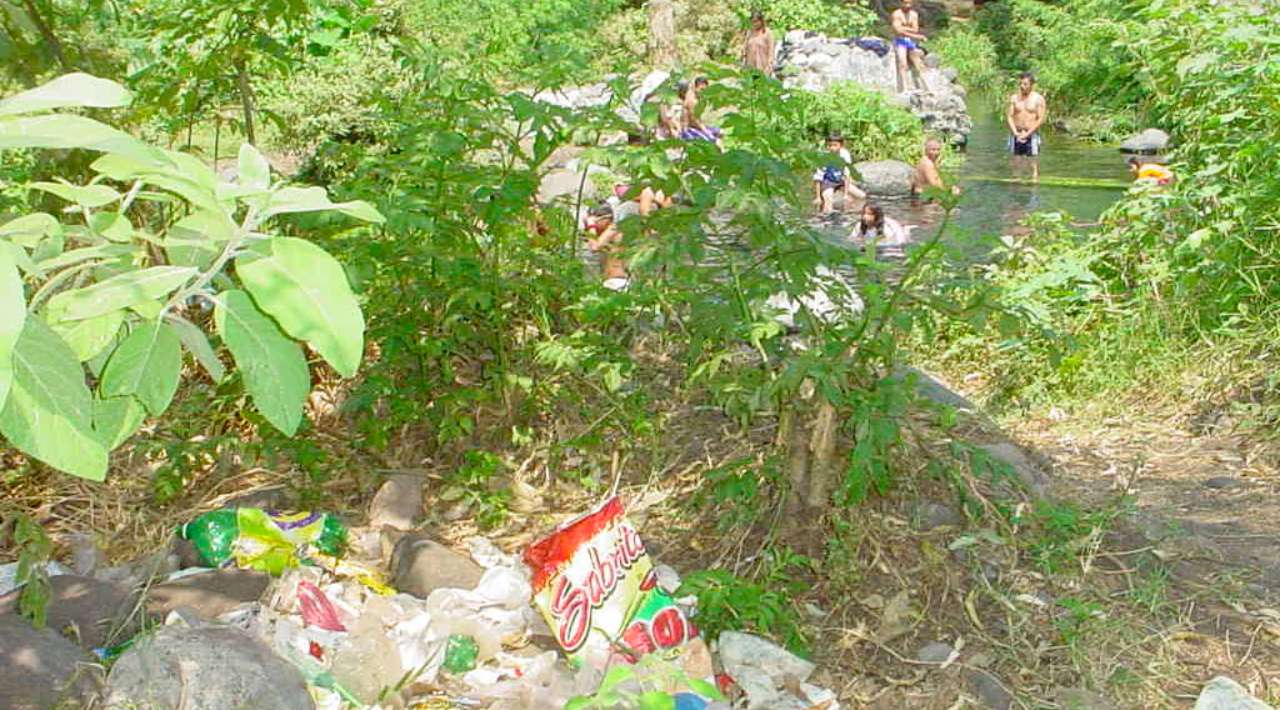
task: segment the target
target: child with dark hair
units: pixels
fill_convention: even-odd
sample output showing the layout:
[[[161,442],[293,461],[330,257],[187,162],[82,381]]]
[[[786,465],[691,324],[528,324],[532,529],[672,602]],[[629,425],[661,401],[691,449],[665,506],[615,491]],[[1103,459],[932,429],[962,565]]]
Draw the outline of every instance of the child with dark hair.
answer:
[[[589,250],[600,254],[603,285],[611,290],[623,290],[629,283],[625,263],[621,257],[622,234],[614,222],[613,208],[607,204],[601,204],[591,209],[588,213],[585,224],[586,230],[592,236],[588,238],[586,244]]]
[[[865,198],[865,193],[852,183],[848,169],[852,161],[851,155],[846,148],[843,136],[833,133],[826,139],[826,148],[833,156],[832,160],[825,166],[814,172],[813,179],[815,197],[812,203],[824,214],[832,212],[835,205],[835,197],[841,194],[844,198],[844,206],[847,210],[852,200]]]

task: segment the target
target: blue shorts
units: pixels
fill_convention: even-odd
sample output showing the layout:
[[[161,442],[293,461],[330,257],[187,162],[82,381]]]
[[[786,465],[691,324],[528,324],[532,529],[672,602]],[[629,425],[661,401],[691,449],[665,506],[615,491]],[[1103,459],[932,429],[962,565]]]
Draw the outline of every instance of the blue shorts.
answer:
[[[894,40],[894,45],[897,47],[902,47],[907,48],[908,52],[918,50],[919,48],[915,41],[909,38],[903,37],[899,37]]]

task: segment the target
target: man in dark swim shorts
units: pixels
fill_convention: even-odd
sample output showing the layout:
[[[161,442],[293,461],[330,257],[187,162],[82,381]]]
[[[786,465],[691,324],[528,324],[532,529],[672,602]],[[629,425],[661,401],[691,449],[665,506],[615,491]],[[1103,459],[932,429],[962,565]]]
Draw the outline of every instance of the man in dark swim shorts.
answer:
[[[916,75],[913,80],[922,90],[929,90],[924,78],[923,50],[919,44],[928,38],[919,30],[919,14],[914,8],[914,0],[902,0],[902,6],[891,14],[891,23],[896,36],[893,43],[897,67],[897,84],[899,93],[905,91],[910,71],[907,60],[916,69]]]

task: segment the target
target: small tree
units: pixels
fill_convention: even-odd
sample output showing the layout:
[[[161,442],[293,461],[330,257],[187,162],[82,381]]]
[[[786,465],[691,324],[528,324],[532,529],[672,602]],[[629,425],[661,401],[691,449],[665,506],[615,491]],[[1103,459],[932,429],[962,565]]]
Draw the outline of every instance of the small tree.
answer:
[[[33,183],[30,187],[66,200],[65,221],[47,213],[28,214],[0,226],[0,432],[14,447],[58,469],[95,481],[105,478],[109,452],[132,435],[147,416],[160,416],[168,407],[178,389],[184,348],[216,383],[229,375],[209,335],[224,345],[256,409],[273,425],[290,436],[299,425],[311,380],[300,342],[305,342],[343,376],[353,376],[363,355],[364,319],[341,265],[321,248],[306,240],[275,235],[275,217],[283,214],[335,210],[365,221],[381,222],[381,215],[365,202],[331,203],[324,189],[274,185],[266,159],[248,143],[240,148],[238,181],[222,183],[207,165],[187,154],[155,148],[99,122],[55,109],[124,107],[132,98],[122,86],[84,74],[71,74],[0,102],[0,150],[18,148],[81,149],[103,153],[91,166],[97,176],[84,186],[65,181]],[[188,317],[188,305],[202,301],[213,306],[212,328],[202,327]],[[185,215],[170,225],[156,206],[163,205]]]

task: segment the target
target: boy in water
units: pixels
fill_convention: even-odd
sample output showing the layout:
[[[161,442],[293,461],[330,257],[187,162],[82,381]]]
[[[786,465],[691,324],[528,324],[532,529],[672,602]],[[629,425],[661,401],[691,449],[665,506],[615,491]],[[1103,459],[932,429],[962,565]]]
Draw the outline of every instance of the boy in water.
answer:
[[[833,154],[833,160],[824,167],[815,171],[813,178],[815,197],[813,201],[814,206],[819,208],[822,214],[833,212],[836,194],[844,195],[844,205],[847,210],[852,200],[865,198],[865,193],[855,186],[850,179],[847,167],[852,161],[851,155],[845,147],[843,136],[834,133],[827,138],[826,149]]]
[[[1041,145],[1041,138],[1038,131],[1045,121],[1047,112],[1047,106],[1044,97],[1034,89],[1035,77],[1031,72],[1025,72],[1019,77],[1019,90],[1010,97],[1006,118],[1011,133],[1008,143],[1009,150],[1016,159],[1021,158],[1030,159],[1033,179],[1038,177],[1038,157]]]
[[[902,0],[901,6],[891,14],[891,24],[896,36],[893,45],[897,68],[897,85],[899,94],[904,92],[911,73],[908,62],[915,68],[917,75],[912,80],[913,84],[918,81],[920,90],[930,91],[924,77],[925,67],[923,61],[923,51],[919,44],[928,38],[919,30],[919,14],[914,8],[914,0]]]
[[[594,235],[585,242],[589,250],[600,253],[602,275],[604,279],[603,284],[608,289],[618,291],[626,288],[629,282],[624,260],[620,257],[622,234],[614,223],[613,210],[607,203],[591,209],[587,216],[585,225],[587,232]]]

